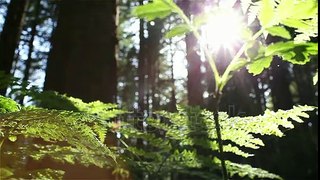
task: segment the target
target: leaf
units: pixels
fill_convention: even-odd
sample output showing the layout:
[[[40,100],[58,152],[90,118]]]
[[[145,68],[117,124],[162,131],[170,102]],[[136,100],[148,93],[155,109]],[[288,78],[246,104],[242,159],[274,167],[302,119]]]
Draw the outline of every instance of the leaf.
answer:
[[[166,39],[167,38],[171,38],[175,36],[180,36],[184,35],[189,32],[191,31],[188,25],[186,24],[180,24],[174,27],[165,34]]]
[[[251,179],[261,178],[264,179],[266,178],[271,179],[277,179],[281,180],[283,179],[279,176],[275,174],[269,172],[265,170],[259,168],[255,168],[250,165],[246,164],[241,164],[235,163],[228,161],[226,161],[226,163],[228,171],[229,172],[231,177],[237,174],[241,177],[243,177],[247,176]]]
[[[258,13],[258,18],[260,22],[260,24],[264,27],[269,27],[275,24],[274,20],[276,19],[275,16],[274,8],[275,4],[274,5],[274,0],[262,0],[261,8],[259,14]]]
[[[296,44],[292,41],[287,41],[289,42],[280,42],[269,45],[266,49],[265,54],[266,56],[275,55],[282,57],[282,59],[294,64],[298,64],[302,65],[310,61],[310,56],[318,54],[318,44],[316,43],[306,43]]]
[[[265,52],[265,56],[275,55],[277,53],[275,52],[287,51],[291,49],[295,46],[294,42],[290,41],[288,42],[280,42],[274,43],[268,46],[267,47]]]
[[[248,62],[247,59],[241,58],[240,57],[237,61],[233,62],[229,65],[230,67],[230,71],[236,71],[240,69],[245,66]]]
[[[138,6],[133,9],[132,14],[140,18],[144,18],[148,21],[151,21],[157,18],[163,19],[164,18],[168,16],[172,13],[174,12],[172,6],[171,8],[170,3],[172,3],[172,0],[154,0],[153,2],[143,5]]]
[[[0,168],[0,176],[1,180],[3,177],[4,179],[9,177],[13,175],[14,175],[13,170],[8,168]]]
[[[247,47],[245,51],[245,55],[251,60],[256,59],[258,55],[260,58],[259,54],[260,54],[259,52],[263,50],[264,50],[263,46],[260,45],[262,44],[258,41],[250,41],[249,43],[248,41]]]
[[[277,7],[277,14],[280,20],[280,21],[284,20],[289,17],[294,13],[296,13],[292,10],[294,7],[294,2],[293,4],[292,0],[281,0],[278,6]]]
[[[247,66],[248,72],[254,74],[252,75],[257,75],[261,73],[264,69],[270,67],[272,60],[272,56],[266,56],[268,57],[263,57],[257,60],[256,60],[252,63]]]
[[[281,26],[274,26],[266,29],[268,32],[269,33],[274,36],[278,36],[286,39],[291,39],[291,35],[290,35],[289,31],[287,31],[285,27]]]
[[[309,25],[304,21],[299,20],[290,18],[283,20],[281,23],[289,27],[295,28],[308,29],[309,27]]]
[[[8,139],[12,142],[15,142],[17,140],[17,136],[13,135],[9,135]]]
[[[20,110],[19,104],[15,102],[15,101],[11,99],[0,95],[0,113],[15,112]]]
[[[294,20],[308,19],[316,15],[318,10],[317,8],[318,6],[318,1],[316,0],[295,0],[293,3],[292,0],[281,0],[277,8],[277,14],[281,22],[287,19],[287,18],[296,19]]]
[[[288,9],[288,6],[286,12],[287,14],[289,10],[290,11],[292,12],[290,17],[294,19],[307,19],[313,17],[316,13],[317,15],[318,9],[318,1],[316,0],[301,0],[293,3],[291,2],[294,6],[293,9]]]

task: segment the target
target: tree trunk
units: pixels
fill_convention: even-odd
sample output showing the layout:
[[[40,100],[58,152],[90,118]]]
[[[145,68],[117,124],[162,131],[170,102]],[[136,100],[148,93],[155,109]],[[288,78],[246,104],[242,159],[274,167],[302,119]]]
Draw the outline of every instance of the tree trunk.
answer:
[[[174,58],[173,60],[174,55],[173,48],[172,42],[170,39],[170,52],[171,56],[170,57],[170,61],[171,79],[172,90],[171,91],[170,103],[168,109],[169,112],[175,112],[177,110],[176,105],[177,104],[176,93],[175,83],[174,74]]]
[[[117,13],[116,8],[116,0],[93,0],[89,1],[77,0],[70,1],[64,0],[61,3],[57,27],[53,36],[52,48],[49,57],[44,89],[47,90],[53,90],[73,96],[81,98],[86,101],[100,100],[104,102],[115,102],[116,98],[116,86],[117,82],[116,69],[116,49],[117,45],[116,30]]]
[[[158,19],[154,21],[154,25],[148,24],[148,34],[149,34],[147,42],[148,50],[147,56],[148,68],[148,74],[149,98],[151,99],[152,103],[152,109],[150,110],[155,110],[159,108],[159,101],[157,97],[156,96],[158,90],[158,86],[157,86],[159,78],[158,79],[159,72],[160,66],[159,68],[160,63],[159,61],[160,53],[159,55],[160,47],[160,41],[162,37],[162,35],[161,31],[163,27],[163,21]]]
[[[30,39],[28,43],[29,48],[28,53],[28,57],[25,63],[25,68],[23,74],[23,81],[28,81],[30,76],[30,71],[33,60],[32,57],[32,53],[34,49],[33,43],[34,41],[34,39],[37,33],[37,29],[36,28],[38,21],[38,17],[40,13],[41,7],[40,9],[40,4],[41,0],[37,0],[34,5],[34,12],[31,30],[30,36],[31,35]],[[21,97],[20,102],[18,103],[23,104],[24,97]]]
[[[186,58],[188,63],[187,70],[188,71],[187,80],[188,103],[190,105],[203,105],[203,90],[201,82],[202,81],[202,77],[201,68],[202,62],[200,57],[197,52],[197,46],[198,48],[197,40],[193,34],[187,34],[185,39],[186,43],[186,54],[187,52]],[[187,0],[181,2],[182,7],[186,15],[190,18],[191,16],[191,12],[195,6],[193,5],[191,0]],[[195,3],[197,2],[192,2]]]
[[[139,38],[140,39],[139,43],[140,47],[138,57],[139,61],[138,66],[138,111],[140,112],[144,112],[145,108],[145,73],[146,75],[145,56],[146,51],[145,42],[145,38],[144,34],[145,26],[144,28],[145,23],[143,19],[140,19],[140,23]],[[143,0],[139,0],[139,4],[142,5],[143,5]]]
[[[52,39],[52,48],[49,54],[44,90],[54,90],[60,93],[65,93],[71,96],[80,98],[87,102],[97,100],[105,102],[116,102],[116,96],[117,74],[116,57],[117,39],[116,35],[117,19],[117,0],[62,0],[59,8],[58,23]],[[109,170],[96,167],[85,167],[81,165],[67,166],[69,165],[60,165],[66,172],[64,176],[65,179],[76,179],[80,178],[87,179],[117,179],[112,174],[112,170]],[[115,145],[115,137],[108,135],[109,142],[107,144]]]
[[[291,94],[289,87],[290,83],[290,74],[288,71],[288,64],[277,57],[275,57],[271,65],[272,78],[271,83],[271,88],[272,98],[274,109],[275,111],[279,109],[282,109],[286,110],[292,108],[293,104],[293,102]]]
[[[16,47],[17,47],[21,31],[22,28],[25,11],[29,3],[29,0],[11,0],[11,1],[8,7],[8,10],[5,22],[3,26],[3,29],[1,33],[0,42],[0,71],[4,71],[6,74],[10,74],[10,72],[12,68],[12,64],[14,60],[14,56]],[[5,95],[6,91],[6,88],[0,90],[0,95]]]
[[[297,90],[299,95],[299,99],[298,103],[302,105],[308,104],[309,105],[313,105],[317,106],[317,101],[318,101],[315,95],[315,87],[312,83],[312,78],[313,78],[311,74],[312,70],[311,66],[313,65],[310,63],[307,64],[302,66],[300,65],[294,65],[293,67],[293,71],[297,85]]]

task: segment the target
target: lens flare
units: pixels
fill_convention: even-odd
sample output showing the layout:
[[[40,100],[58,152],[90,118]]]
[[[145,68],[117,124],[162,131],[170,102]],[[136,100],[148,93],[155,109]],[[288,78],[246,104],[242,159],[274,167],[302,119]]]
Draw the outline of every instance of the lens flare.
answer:
[[[234,46],[235,45],[240,42],[241,42],[241,33],[243,25],[243,18],[240,13],[239,13],[235,10],[231,8],[224,8],[226,9],[221,9],[213,14],[211,18],[209,19],[207,24],[203,27],[203,34],[204,40],[208,46],[210,50],[215,51],[217,51],[220,47],[224,47],[225,49],[232,50]]]

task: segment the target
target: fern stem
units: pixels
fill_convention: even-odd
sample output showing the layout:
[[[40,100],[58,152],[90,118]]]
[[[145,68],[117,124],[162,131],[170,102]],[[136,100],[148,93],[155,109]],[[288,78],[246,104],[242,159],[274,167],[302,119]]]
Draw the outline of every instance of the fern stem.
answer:
[[[232,64],[239,60],[239,59],[243,53],[244,53],[247,48],[249,42],[256,40],[259,36],[263,34],[264,30],[265,29],[261,29],[253,35],[250,40],[243,44],[241,48],[238,51],[231,61],[229,65],[227,67],[221,78],[221,82],[219,87],[218,88],[219,92],[220,90],[221,92],[228,81],[231,77],[232,76],[231,71],[232,66],[230,65]]]
[[[213,72],[215,81],[217,85],[217,87],[219,87],[221,82],[221,78],[216,65],[215,62],[214,58],[211,56],[210,52],[207,47],[205,43],[201,40],[201,36],[198,30],[193,24],[187,16],[179,7],[175,6],[171,6],[174,10],[182,19],[189,27],[196,38],[200,44],[201,48],[203,48],[203,50],[205,54],[205,56],[208,61],[211,68]],[[164,0],[162,1],[169,5],[171,5]]]
[[[224,180],[228,180],[228,175],[226,166],[225,161],[224,155],[223,144],[221,133],[221,129],[219,121],[219,106],[222,94],[222,92],[221,91],[217,91],[215,95],[215,100],[213,113],[214,117],[215,127],[217,133],[217,137],[219,149],[220,158],[219,156],[221,163],[221,168],[223,179]]]
[[[201,40],[201,36],[197,29],[198,28],[195,28],[190,20],[180,8],[177,8],[173,7],[175,10],[185,22],[191,29],[192,32],[200,43],[200,45],[203,49],[205,56],[208,61],[211,68],[213,72],[216,84],[215,95],[216,93],[215,99],[215,103],[213,112],[216,131],[217,133],[217,138],[219,146],[219,150],[221,163],[221,168],[223,179],[224,180],[228,180],[228,175],[224,157],[223,144],[221,134],[221,129],[219,121],[219,106],[222,93],[222,88],[220,88],[222,85],[221,77],[219,73],[213,57],[211,56],[210,52],[206,46]]]

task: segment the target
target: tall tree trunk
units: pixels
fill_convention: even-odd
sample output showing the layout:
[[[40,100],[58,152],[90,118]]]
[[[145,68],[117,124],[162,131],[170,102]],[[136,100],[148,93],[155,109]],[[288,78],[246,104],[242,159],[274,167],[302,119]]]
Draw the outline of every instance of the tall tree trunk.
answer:
[[[313,78],[311,74],[312,70],[311,66],[313,65],[310,63],[307,64],[303,66],[299,65],[294,65],[293,67],[294,77],[295,75],[295,80],[297,84],[297,89],[299,96],[299,104],[304,105],[306,104],[311,105],[317,105],[317,101],[318,101],[315,95],[315,87],[312,83],[312,78]]]
[[[61,3],[57,27],[53,36],[52,48],[49,57],[44,89],[57,91],[61,93],[67,93],[68,95],[81,98],[86,101],[100,100],[106,102],[115,102],[116,98],[116,86],[117,82],[116,69],[116,46],[117,48],[116,25],[117,12],[116,9],[116,0],[93,0],[89,1],[77,0],[70,1],[66,0],[62,0]]]
[[[139,39],[140,39],[139,43],[140,47],[138,57],[139,61],[138,66],[138,107],[140,112],[143,112],[145,109],[145,77],[146,71],[145,60],[146,54],[145,56],[146,51],[145,42],[146,41],[145,38],[144,34],[145,26],[144,28],[145,23],[143,19],[140,19]],[[139,0],[139,4],[142,5],[143,5],[143,0]]]
[[[29,41],[28,44],[29,48],[28,53],[28,57],[25,63],[25,68],[23,74],[23,81],[25,81],[29,80],[30,75],[30,71],[33,60],[32,57],[32,53],[34,49],[33,43],[34,41],[34,39],[37,33],[37,29],[36,28],[38,21],[38,17],[40,13],[41,7],[40,9],[40,4],[41,0],[37,0],[34,5],[34,12],[32,24],[30,36],[31,36]],[[21,97],[20,102],[20,104],[23,104],[24,97]]]
[[[0,38],[0,71],[4,71],[6,74],[10,74],[10,73],[14,59],[15,50],[18,44],[19,39],[22,28],[25,11],[28,6],[29,2],[29,0],[11,0],[11,1],[8,7],[8,10],[6,18]],[[0,90],[0,94],[3,95],[6,93],[6,88]]]
[[[100,100],[104,102],[115,102],[116,98],[117,73],[116,58],[117,39],[116,35],[117,19],[117,0],[61,0],[59,8],[58,22],[52,40],[52,48],[49,55],[46,75],[44,89],[57,91],[61,93],[65,93],[71,96],[80,98],[86,101]],[[70,166],[66,165],[60,166],[66,170],[65,179],[115,179],[110,170],[94,167],[86,167],[79,165]],[[109,136],[107,144],[116,144],[115,138]]]
[[[194,35],[191,33],[186,35],[186,54],[187,52],[186,58],[188,62],[187,71],[188,71],[187,80],[188,103],[190,105],[203,105],[203,90],[201,82],[202,80],[201,66],[202,64],[201,59],[197,52],[197,46],[198,48],[197,40]],[[191,17],[191,12],[193,11],[194,5],[197,2],[193,2],[190,0],[184,0],[186,1],[181,1],[181,5],[183,9],[185,14],[189,17]]]
[[[172,90],[171,91],[170,103],[168,109],[171,112],[175,112],[177,110],[176,107],[177,102],[176,95],[175,81],[174,76],[174,55],[172,42],[170,39],[170,61],[171,79]]]
[[[288,109],[292,108],[293,104],[293,102],[291,94],[289,87],[290,83],[290,74],[288,71],[288,64],[277,57],[275,57],[271,65],[272,78],[271,83],[271,89],[273,105],[274,106],[274,110],[283,109],[287,110]]]
[[[158,83],[159,77],[158,79],[160,64],[159,59],[160,55],[159,50],[160,52],[160,41],[162,37],[162,35],[161,31],[163,27],[163,20],[158,19],[154,21],[154,26],[149,23],[148,24],[148,34],[149,34],[147,43],[148,47],[147,59],[148,65],[148,72],[149,98],[151,98],[152,104],[152,109],[150,110],[155,110],[159,108],[159,101],[157,97],[156,96],[158,89],[157,85]]]

